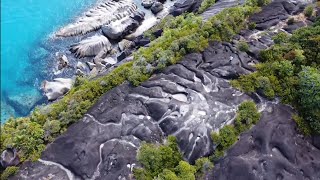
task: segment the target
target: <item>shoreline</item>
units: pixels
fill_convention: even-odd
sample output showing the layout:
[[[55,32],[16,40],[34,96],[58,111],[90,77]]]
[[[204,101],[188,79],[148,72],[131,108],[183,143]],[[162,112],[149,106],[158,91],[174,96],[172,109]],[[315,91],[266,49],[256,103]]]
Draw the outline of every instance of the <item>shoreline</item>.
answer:
[[[26,92],[17,94],[14,102],[9,100],[11,95],[6,95],[4,90],[5,96],[1,99],[2,103],[7,105],[1,107],[5,112],[14,113],[14,118],[27,116],[29,114],[33,111],[35,107],[50,104],[51,102],[46,100],[45,94],[41,87],[42,82],[46,80],[50,82],[57,78],[68,78],[75,79],[80,65],[83,68],[81,73],[85,76],[92,76],[92,74],[99,75],[96,73],[90,73],[91,69],[88,66],[87,62],[92,62],[92,57],[77,58],[69,51],[70,45],[75,44],[88,37],[98,34],[102,34],[100,29],[83,35],[68,37],[57,37],[56,34],[62,29],[73,23],[78,19],[85,15],[87,11],[96,7],[102,2],[108,2],[103,0],[99,0],[92,3],[81,11],[74,15],[65,23],[54,28],[49,34],[42,38],[37,40],[34,44],[35,49],[29,51],[28,55],[31,62],[34,62],[41,66],[45,73],[41,72],[37,76],[38,84],[33,86],[34,89]],[[133,39],[157,23],[170,12],[168,11],[175,1],[168,0],[164,5],[164,10],[163,10],[155,16],[149,9],[144,9],[140,3],[134,3],[139,7],[137,11],[141,11],[145,13],[145,18],[142,22],[136,29],[136,30],[122,39]],[[59,57],[63,55],[67,56],[68,66],[67,68],[59,69],[58,65]],[[29,98],[28,106],[24,101],[19,101],[19,96],[34,96],[34,98]],[[119,40],[112,40],[112,47],[117,48],[118,44],[122,38]],[[33,79],[26,79],[26,88],[31,88],[30,84]],[[1,125],[8,120],[9,116],[7,118],[3,117],[1,119]],[[27,71],[35,67],[26,67],[24,71]],[[114,56],[111,58],[115,59],[118,58]],[[161,18],[161,13],[163,14]],[[62,93],[60,97],[62,97]]]

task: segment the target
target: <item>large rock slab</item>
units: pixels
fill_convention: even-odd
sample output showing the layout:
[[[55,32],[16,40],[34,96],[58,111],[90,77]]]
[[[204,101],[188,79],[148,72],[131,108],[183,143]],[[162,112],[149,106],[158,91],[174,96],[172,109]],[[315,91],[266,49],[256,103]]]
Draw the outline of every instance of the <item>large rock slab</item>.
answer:
[[[261,12],[257,13],[250,17],[250,21],[256,24],[256,29],[260,30],[264,30],[279,23],[281,21],[286,19],[292,14],[299,9],[299,8],[289,1],[279,0],[271,2],[268,6],[263,7]]]
[[[215,164],[214,170],[206,175],[206,179],[211,180],[257,180],[261,179],[272,180],[279,179],[284,180],[288,179],[293,180],[301,180],[303,179],[316,180],[320,179],[320,149],[314,146],[305,138],[297,132],[297,127],[291,116],[294,112],[290,107],[278,104],[269,104],[263,113],[260,121],[257,125],[247,132],[241,135],[240,140],[227,152],[227,156],[222,159],[219,163]]]
[[[231,88],[226,77],[232,77],[251,72],[240,65],[248,62],[245,56],[240,56],[235,47],[228,43],[214,43],[201,54],[191,54],[187,56],[178,64],[170,66],[162,73],[158,74],[138,87],[134,88],[126,84],[117,87],[107,93],[90,109],[82,120],[69,128],[66,133],[57,138],[44,152],[41,159],[50,162],[54,162],[71,171],[75,177],[83,179],[107,179],[129,178],[133,166],[137,165],[136,158],[136,153],[142,141],[153,142],[162,142],[164,136],[173,135],[177,137],[180,148],[187,160],[194,162],[198,157],[209,155],[213,150],[213,146],[210,140],[210,133],[231,122],[235,118],[237,106],[245,100],[250,100],[250,97]],[[44,174],[49,173],[43,170]]]

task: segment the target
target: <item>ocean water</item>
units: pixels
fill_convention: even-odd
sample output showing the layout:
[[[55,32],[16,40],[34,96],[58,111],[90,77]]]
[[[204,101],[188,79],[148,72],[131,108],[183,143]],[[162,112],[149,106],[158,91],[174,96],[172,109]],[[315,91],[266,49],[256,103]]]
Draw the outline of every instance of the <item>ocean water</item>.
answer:
[[[11,116],[23,116],[29,113],[30,109],[28,109],[33,102],[40,103],[43,97],[39,89],[41,81],[45,79],[46,69],[44,59],[52,52],[44,50],[40,45],[46,41],[55,30],[74,19],[78,15],[97,1],[95,0],[10,0],[1,0],[1,123]]]

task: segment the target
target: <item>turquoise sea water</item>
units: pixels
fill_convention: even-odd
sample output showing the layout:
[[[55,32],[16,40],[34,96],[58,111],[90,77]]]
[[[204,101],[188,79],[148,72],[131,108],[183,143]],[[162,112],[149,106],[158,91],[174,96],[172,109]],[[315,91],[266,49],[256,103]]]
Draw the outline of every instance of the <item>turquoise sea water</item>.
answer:
[[[41,51],[34,53],[35,49],[58,28],[72,20],[89,6],[97,0],[94,0],[17,0],[1,0],[1,119],[2,123],[9,116],[20,116],[24,114],[16,111],[8,105],[7,97],[15,97],[14,99],[18,101],[25,101],[40,94],[38,90],[39,89],[40,81],[42,77],[38,77],[40,73],[46,72],[39,62],[35,61],[30,58],[31,53],[34,57],[37,53],[41,54]]]

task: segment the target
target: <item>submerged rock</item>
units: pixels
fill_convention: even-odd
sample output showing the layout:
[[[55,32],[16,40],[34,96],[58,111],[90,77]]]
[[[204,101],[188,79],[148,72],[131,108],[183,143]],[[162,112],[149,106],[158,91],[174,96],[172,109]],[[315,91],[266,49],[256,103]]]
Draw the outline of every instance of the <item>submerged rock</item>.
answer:
[[[97,35],[90,37],[81,41],[78,43],[71,46],[70,51],[76,54],[74,55],[78,58],[80,58],[88,56],[96,56],[99,52],[104,51],[109,51],[111,48],[111,44],[107,38],[101,35]]]
[[[5,168],[9,167],[10,166],[15,166],[19,164],[20,163],[20,159],[18,155],[17,150],[12,148],[5,148],[7,149],[3,151],[1,155],[0,162],[1,166]]]
[[[7,102],[10,106],[14,108],[15,112],[22,116],[27,116],[30,112],[37,104],[38,102],[42,100],[42,96],[40,92],[38,90],[34,89],[17,94],[18,95],[9,95],[6,97],[5,97]]]
[[[58,60],[58,70],[60,70],[68,66],[69,64],[68,58],[64,55],[59,55]]]
[[[57,99],[65,94],[70,90],[72,86],[73,80],[68,78],[57,78],[52,81],[44,81],[42,84],[42,90],[43,90],[45,95],[49,101],[53,101]]]

